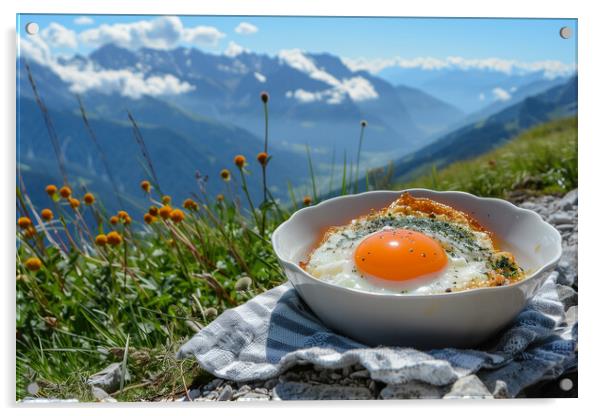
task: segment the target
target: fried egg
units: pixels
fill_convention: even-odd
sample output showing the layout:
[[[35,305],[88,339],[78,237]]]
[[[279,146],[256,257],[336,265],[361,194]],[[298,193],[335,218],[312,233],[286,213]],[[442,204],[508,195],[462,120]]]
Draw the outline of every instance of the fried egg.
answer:
[[[486,230],[476,221],[465,213],[426,198],[417,198],[405,193],[387,208],[356,219],[343,226],[330,227],[306,261],[301,264],[306,271],[317,278],[344,287],[377,293],[435,294],[489,286],[499,286],[519,280],[524,276],[523,270],[517,265],[513,255],[496,249],[491,233]]]

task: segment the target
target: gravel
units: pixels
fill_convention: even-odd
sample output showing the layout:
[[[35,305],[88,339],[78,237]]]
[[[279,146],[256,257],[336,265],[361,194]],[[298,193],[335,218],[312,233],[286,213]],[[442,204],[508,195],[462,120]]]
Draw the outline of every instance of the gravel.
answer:
[[[201,394],[194,401],[235,400],[242,401],[273,400],[383,399],[484,398],[507,398],[508,394],[505,383],[498,381],[493,391],[489,391],[479,378],[474,375],[466,376],[447,386],[434,386],[414,381],[399,385],[387,385],[371,380],[367,370],[358,365],[336,370],[327,370],[312,366],[296,366],[277,378],[240,385],[236,383],[220,379],[215,379],[200,389]],[[524,200],[518,205],[536,212],[558,229],[563,239],[563,255],[556,270],[559,295],[567,311],[567,317],[577,320],[578,289],[577,250],[578,227],[577,218],[578,194],[576,189],[561,198],[552,196],[543,196]],[[526,395],[540,397],[550,392],[540,391],[536,388],[529,388],[531,393]],[[548,381],[545,388],[549,390],[557,387],[558,381],[551,385]]]
[[[467,398],[471,399],[486,398],[493,398],[492,394],[483,383],[476,375],[468,375],[457,380],[453,385],[451,389],[443,398],[448,399]]]

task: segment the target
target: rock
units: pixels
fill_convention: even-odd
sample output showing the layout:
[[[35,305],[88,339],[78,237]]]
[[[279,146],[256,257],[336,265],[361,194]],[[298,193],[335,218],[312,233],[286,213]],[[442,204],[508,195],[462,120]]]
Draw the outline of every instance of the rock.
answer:
[[[375,398],[368,388],[364,387],[359,387],[345,386],[326,384],[311,384],[299,382],[286,382],[277,385],[274,391],[275,396],[282,400],[363,400]]]
[[[206,385],[204,386],[203,390],[208,391],[214,390],[218,388],[223,384],[224,380],[222,379],[216,378]]]
[[[511,398],[507,388],[507,384],[504,381],[500,380],[496,380],[496,382],[493,393],[493,397],[497,399],[507,398]]]
[[[550,223],[555,225],[566,224],[572,224],[574,219],[574,217],[564,212],[557,212],[549,217],[549,221]]]
[[[231,386],[227,384],[223,387],[217,398],[218,401],[228,401],[232,399],[233,395],[233,391]]]
[[[563,256],[559,262],[556,270],[558,271],[559,275],[557,279],[557,283],[567,286],[573,286],[577,284],[577,274],[578,274],[576,258],[573,258],[572,253],[567,252],[564,248]]]
[[[201,396],[201,391],[198,389],[190,389],[188,393],[188,398],[189,396],[190,400],[194,400],[199,397]]]
[[[118,390],[120,387],[122,377],[122,373],[121,369],[122,365],[121,363],[113,363],[99,372],[89,377],[87,381],[88,385],[100,388],[110,394]],[[126,368],[124,379],[125,384],[131,379],[129,373]]]
[[[269,389],[273,389],[279,382],[279,380],[277,379],[269,379],[264,383],[264,387],[269,390]]]
[[[487,388],[477,376],[473,375],[469,375],[461,378],[456,381],[449,392],[443,398],[447,399],[464,398],[493,398],[493,397]]]
[[[110,396],[109,396],[99,402],[104,403],[114,403],[118,402],[118,400]]]
[[[336,373],[333,372],[332,374],[331,372],[329,376],[331,380],[335,380],[336,381],[341,379],[343,375]]]
[[[368,371],[369,370],[359,370],[361,371],[356,371],[350,374],[350,377],[354,379],[367,378],[371,377]]]
[[[571,325],[578,321],[578,306],[571,306],[566,312],[566,320],[567,324]]]
[[[526,201],[519,205],[522,207],[526,209],[534,210],[538,207],[535,203],[530,201]]]
[[[101,401],[111,396],[107,392],[101,388],[94,386],[91,387],[91,392],[94,398],[100,401]]]
[[[263,394],[255,392],[247,392],[247,393],[237,398],[236,397],[236,401],[263,401],[270,400],[270,396],[266,394]]]
[[[572,207],[577,205],[578,201],[578,191],[579,190],[575,189],[566,194],[559,202],[559,206],[566,210],[572,208]]]
[[[350,367],[344,367],[342,370],[342,376],[345,378],[350,376],[351,371]]]
[[[210,401],[214,400],[218,398],[218,393],[215,391],[211,391],[204,393],[202,397],[195,399],[195,401]]]
[[[246,385],[244,385],[237,390],[232,396],[232,399],[237,399],[237,398],[246,394],[250,392],[251,390],[250,386]]]
[[[33,382],[29,384],[28,385],[26,389],[29,395],[36,396],[40,390],[38,383],[34,382]]]
[[[561,285],[557,285],[556,288],[558,294],[559,300],[563,303],[565,311],[569,308],[578,304],[578,295],[575,290],[568,286]]]
[[[376,391],[376,382],[374,380],[370,380],[368,383],[368,387],[371,392],[375,393]]]
[[[279,381],[281,382],[294,381],[298,381],[300,380],[300,376],[297,374],[293,372],[287,372],[289,373],[285,373],[279,376]]]
[[[322,370],[319,374],[319,380],[326,382],[330,381],[329,372],[328,370]]]
[[[442,397],[449,388],[438,386],[436,386],[418,381],[410,381],[403,384],[390,384],[381,390],[380,394],[380,398],[387,400],[392,399],[438,399]]]

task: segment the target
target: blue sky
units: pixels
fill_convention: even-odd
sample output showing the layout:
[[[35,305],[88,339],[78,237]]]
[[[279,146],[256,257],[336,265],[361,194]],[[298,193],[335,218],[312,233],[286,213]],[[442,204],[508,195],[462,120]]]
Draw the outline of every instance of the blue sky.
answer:
[[[221,34],[218,41],[211,45],[193,45],[206,51],[218,53],[225,51],[231,41],[254,52],[274,54],[283,49],[299,48],[311,52],[329,52],[343,57],[372,59],[396,57],[407,58],[424,57],[445,58],[449,56],[458,56],[468,59],[496,58],[529,62],[535,61],[552,60],[568,64],[576,63],[577,19],[455,19],[433,18],[336,18],[314,17],[223,17],[181,16],[180,20],[185,28],[193,28],[199,26],[215,28]],[[132,23],[144,20],[152,21],[156,16],[91,15],[92,23],[84,25],[74,23],[78,15],[26,15],[18,16],[18,29],[23,35],[25,23],[32,21],[38,23],[42,31],[54,21],[77,35],[102,24]],[[70,55],[76,52],[86,54],[97,46],[78,41],[75,48],[56,47],[52,49],[54,53]],[[235,28],[243,21],[257,27],[256,33],[246,34],[235,33]],[[575,34],[570,40],[564,40],[558,35],[561,26],[570,26]],[[190,43],[182,40],[176,43],[191,47]]]

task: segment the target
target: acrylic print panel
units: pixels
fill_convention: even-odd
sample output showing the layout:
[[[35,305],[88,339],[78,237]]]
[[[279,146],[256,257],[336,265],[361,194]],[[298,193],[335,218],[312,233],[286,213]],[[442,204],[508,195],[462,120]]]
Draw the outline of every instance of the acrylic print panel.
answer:
[[[17,400],[140,401],[345,399],[475,397],[577,397],[577,21],[573,19],[496,19],[86,15],[18,15],[17,100]],[[383,208],[386,197],[376,191],[412,188],[473,194],[419,194],[452,205],[449,210],[425,201],[399,200],[404,208],[388,216],[377,213],[369,230],[353,229],[329,250],[319,243],[329,225],[341,225],[365,208]],[[436,247],[447,260],[427,265],[428,256],[388,253],[376,239],[372,266],[362,265],[356,248],[371,232],[419,233],[423,247]],[[563,254],[551,275],[527,268],[516,233],[529,227],[539,230],[524,237],[544,242],[529,258],[554,265],[556,248]],[[525,211],[515,211],[526,222],[498,230],[501,219],[514,206],[503,203],[483,217],[481,196],[499,198],[540,214],[547,224]],[[515,246],[501,255],[472,220],[497,233],[499,247]],[[317,247],[325,255],[320,261],[299,257]],[[471,315],[481,304],[496,305],[496,317],[487,310]],[[454,252],[452,234],[467,243]],[[392,238],[390,247],[416,243]],[[343,320],[339,311],[357,304]],[[402,286],[385,286],[387,278]]]

